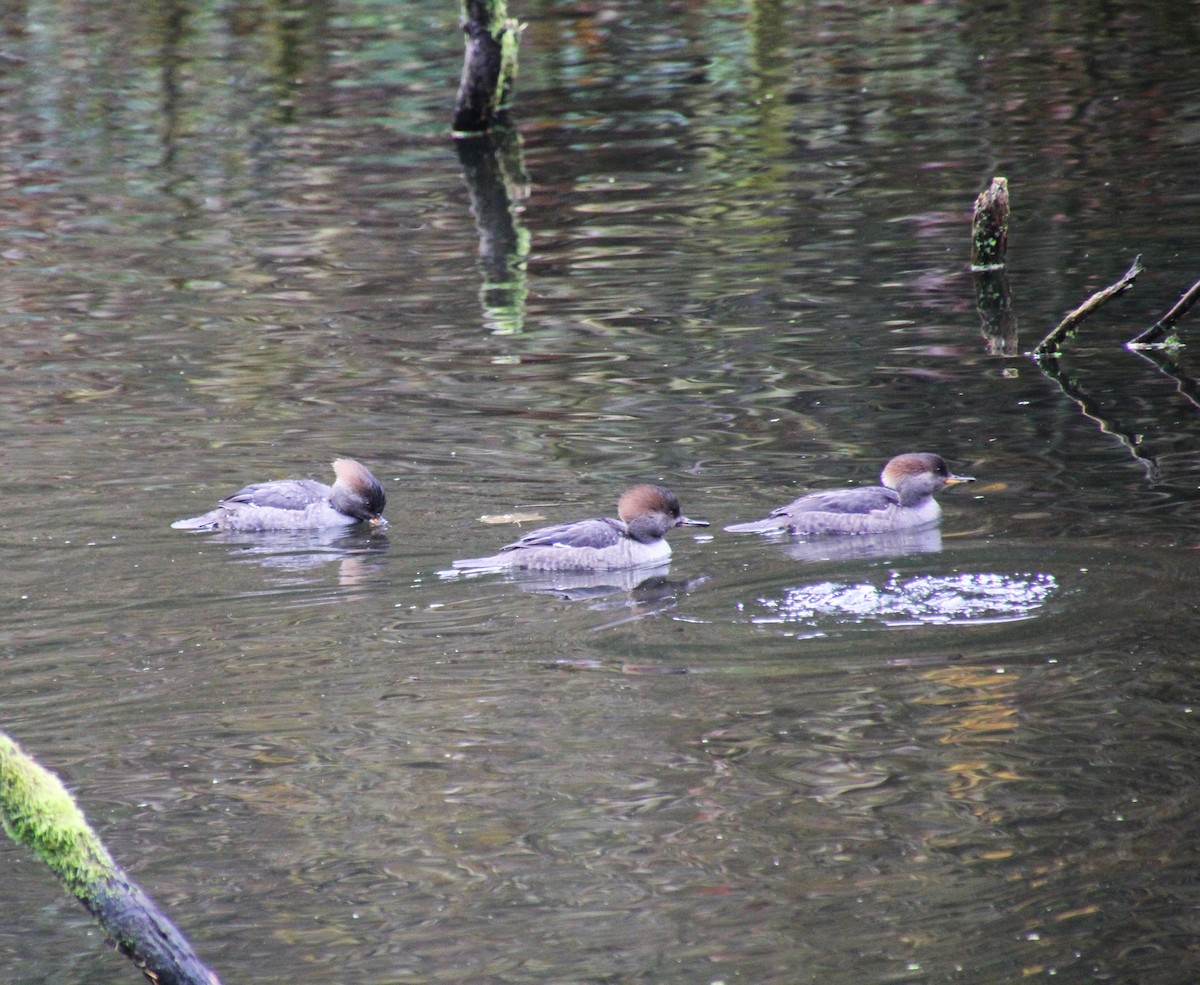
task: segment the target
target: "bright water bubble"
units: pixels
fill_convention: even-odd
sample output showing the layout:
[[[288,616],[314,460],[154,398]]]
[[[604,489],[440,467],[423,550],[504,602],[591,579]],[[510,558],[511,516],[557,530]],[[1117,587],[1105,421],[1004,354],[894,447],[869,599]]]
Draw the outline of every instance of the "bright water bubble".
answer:
[[[771,614],[753,619],[757,623],[781,623],[828,629],[830,622],[856,624],[875,621],[890,626],[943,624],[960,625],[1013,621],[1031,618],[1059,588],[1054,577],[1048,574],[1008,574],[986,573],[904,576],[892,571],[884,584],[825,582],[788,589],[780,599],[761,598],[757,601]]]

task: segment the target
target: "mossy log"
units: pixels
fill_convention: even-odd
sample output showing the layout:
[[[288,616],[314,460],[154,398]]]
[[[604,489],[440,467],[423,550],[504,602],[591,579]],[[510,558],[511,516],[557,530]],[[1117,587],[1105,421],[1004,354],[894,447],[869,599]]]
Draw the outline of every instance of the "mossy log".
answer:
[[[220,985],[217,975],[202,964],[184,937],[115,862],[59,779],[28,756],[11,738],[0,732],[0,819],[7,834],[41,858],[101,925],[119,951],[131,959],[151,981],[161,985]]]
[[[463,70],[456,99],[452,128],[455,136],[470,136],[485,133],[498,122],[503,110],[511,104],[515,84],[519,39],[521,27],[517,21],[508,17],[505,0],[462,0],[462,27],[465,43]]]

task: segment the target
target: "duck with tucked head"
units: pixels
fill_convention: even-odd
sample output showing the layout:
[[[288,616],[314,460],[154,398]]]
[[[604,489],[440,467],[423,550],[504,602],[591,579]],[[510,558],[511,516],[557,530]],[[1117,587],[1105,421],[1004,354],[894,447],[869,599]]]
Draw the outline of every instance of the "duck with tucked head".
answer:
[[[598,518],[573,521],[534,530],[492,556],[455,560],[454,568],[475,571],[513,569],[553,571],[609,570],[662,565],[670,559],[671,549],[665,538],[666,531],[679,526],[708,527],[708,521],[690,519],[683,515],[678,498],[671,491],[656,485],[640,484],[625,491],[618,502],[618,519]]]
[[[973,477],[953,475],[941,456],[930,453],[907,453],[891,458],[881,473],[881,486],[824,491],[811,493],[775,510],[766,519],[724,527],[725,531],[770,533],[783,532],[806,536],[876,534],[915,529],[934,525],[940,520],[941,510],[933,495],[945,486],[975,481]]]
[[[252,484],[221,500],[216,508],[200,516],[176,521],[171,526],[176,529],[253,531],[306,530],[348,526],[365,521],[376,527],[386,527],[387,523],[382,516],[386,501],[384,490],[368,468],[355,460],[341,458],[332,462],[336,478],[332,486],[312,480],[281,480]]]

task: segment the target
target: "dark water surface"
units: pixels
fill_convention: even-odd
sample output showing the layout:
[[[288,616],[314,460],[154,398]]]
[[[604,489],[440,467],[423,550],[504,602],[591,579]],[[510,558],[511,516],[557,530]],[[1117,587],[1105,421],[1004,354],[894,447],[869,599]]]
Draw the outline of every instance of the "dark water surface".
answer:
[[[1200,434],[1192,350],[1143,356],[1121,348],[1200,276],[1198,4],[513,3],[526,28],[518,105],[520,143],[495,157],[455,146],[445,135],[461,56],[452,1],[306,4],[10,3],[0,17],[0,432],[4,477],[0,727],[65,778],[115,854],[174,917],[225,982],[532,983],[1194,982],[1200,972],[1200,676],[1196,672]],[[644,479],[669,484],[708,531],[676,530],[672,567],[643,585],[441,577],[452,558],[488,552],[517,534],[480,516],[524,512],[555,520],[611,512],[621,489]],[[947,492],[941,537],[832,549],[721,532],[809,489],[869,482],[889,455],[931,449],[980,481]],[[388,488],[387,535],[189,536],[167,526],[253,479],[329,474],[333,456],[361,457]],[[37,860],[0,844],[0,979],[12,983],[136,980]],[[1019,340],[986,339],[966,258],[969,205],[995,173],[1008,176],[1014,204],[1009,277]],[[1148,267],[1133,290],[1092,318],[1054,371],[1020,354],[1140,253]]]

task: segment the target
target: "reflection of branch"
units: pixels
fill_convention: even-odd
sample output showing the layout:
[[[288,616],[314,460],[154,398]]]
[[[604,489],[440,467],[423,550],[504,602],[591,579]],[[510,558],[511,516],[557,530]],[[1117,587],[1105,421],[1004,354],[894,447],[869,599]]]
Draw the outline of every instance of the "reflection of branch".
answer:
[[[1060,345],[1082,322],[1110,299],[1130,289],[1135,279],[1142,271],[1141,256],[1137,255],[1128,270],[1116,283],[1094,294],[1081,305],[1065,317],[1056,328],[1045,337],[1034,350],[1033,355],[1037,358],[1055,355],[1060,349]]]
[[[1200,410],[1200,387],[1197,382],[1183,374],[1179,367],[1175,365],[1173,358],[1159,349],[1147,349],[1143,351],[1142,346],[1132,350],[1140,357],[1154,365],[1156,369],[1176,382],[1176,390],[1185,399]]]
[[[1200,281],[1197,281],[1159,321],[1127,343],[1127,347],[1132,349],[1157,344],[1170,333],[1176,323],[1193,305],[1200,296]]]
[[[1116,437],[1120,442],[1143,467],[1148,482],[1154,483],[1159,479],[1160,473],[1157,461],[1141,449],[1139,435],[1116,427],[1103,417],[1094,407],[1094,401],[1077,383],[1062,371],[1054,355],[1047,355],[1039,361],[1040,367],[1046,375],[1055,380],[1065,394],[1078,405],[1084,416],[1094,421],[1099,425],[1102,432]]]

